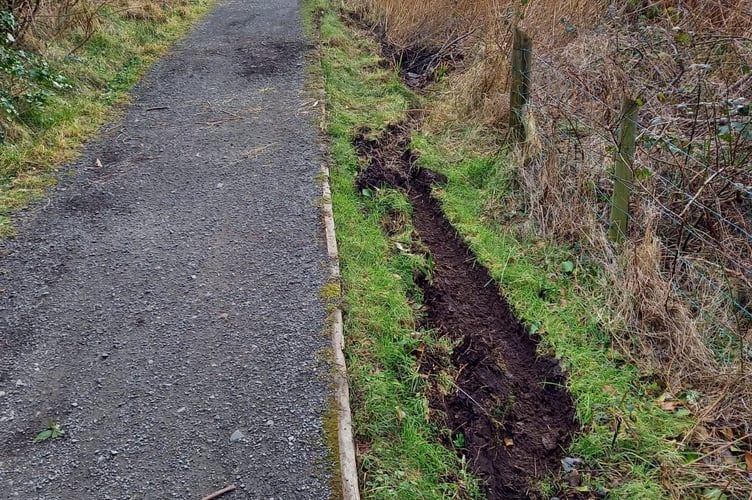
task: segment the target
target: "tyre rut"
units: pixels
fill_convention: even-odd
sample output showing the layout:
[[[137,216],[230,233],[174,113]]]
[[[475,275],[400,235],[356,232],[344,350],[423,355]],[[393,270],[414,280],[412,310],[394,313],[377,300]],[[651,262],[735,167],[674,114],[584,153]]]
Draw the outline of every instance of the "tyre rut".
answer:
[[[413,114],[402,123],[390,125],[379,139],[368,138],[367,130],[355,140],[356,149],[368,165],[357,177],[357,189],[379,189],[385,186],[405,190],[412,206],[412,216],[415,235],[428,250],[433,264],[430,277],[420,279],[426,312],[423,326],[450,339],[455,346],[450,357],[440,353],[418,352],[422,373],[430,381],[430,407],[438,411],[437,424],[450,430],[452,438],[445,443],[449,448],[461,443],[460,451],[467,459],[471,469],[485,481],[489,498],[509,499],[530,497],[529,490],[535,482],[560,469],[560,461],[577,427],[573,402],[566,388],[566,378],[555,358],[537,354],[537,341],[515,317],[494,281],[444,215],[438,201],[430,194],[433,183],[446,183],[442,175],[418,167],[417,158],[410,148],[411,133],[420,121],[420,114]],[[436,376],[441,370],[456,374],[450,391],[439,387]]]

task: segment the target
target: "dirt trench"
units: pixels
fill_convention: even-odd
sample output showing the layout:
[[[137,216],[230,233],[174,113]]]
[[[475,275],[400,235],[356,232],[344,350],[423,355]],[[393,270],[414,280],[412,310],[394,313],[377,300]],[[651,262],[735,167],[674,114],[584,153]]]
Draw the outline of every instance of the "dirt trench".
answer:
[[[451,430],[452,438],[447,446],[460,446],[472,470],[487,483],[486,492],[489,498],[507,499],[530,498],[531,483],[559,469],[562,455],[577,428],[572,400],[565,388],[565,378],[555,358],[536,354],[537,341],[515,317],[486,269],[476,262],[476,258],[442,213],[438,201],[430,194],[432,184],[446,182],[443,176],[417,167],[415,154],[409,148],[410,135],[420,118],[413,116],[401,124],[391,125],[379,139],[368,139],[366,132],[354,140],[358,153],[369,164],[357,177],[357,189],[376,189],[388,186],[406,191],[413,207],[413,223],[417,237],[429,249],[434,265],[433,276],[421,279],[426,313],[424,328],[437,330],[456,345],[449,360],[439,354],[425,353],[421,357],[421,370],[430,382],[438,379],[434,376],[443,369],[455,374],[455,388],[444,397],[434,381],[430,397],[430,407],[444,420],[436,423]]]

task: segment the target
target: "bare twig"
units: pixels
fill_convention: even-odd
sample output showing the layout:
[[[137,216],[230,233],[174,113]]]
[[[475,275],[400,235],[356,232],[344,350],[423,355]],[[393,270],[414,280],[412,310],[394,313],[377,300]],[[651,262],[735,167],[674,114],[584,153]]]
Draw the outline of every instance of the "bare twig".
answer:
[[[727,443],[722,446],[707,453],[697,458],[686,464],[688,466],[693,465],[717,453],[725,450],[731,447],[740,442],[752,437],[752,434],[747,434],[733,441]]]
[[[220,110],[220,112],[236,118],[239,119],[241,119],[241,116],[238,115],[225,110]]]
[[[226,487],[220,490],[214,492],[202,498],[202,500],[212,500],[221,496],[225,494],[233,491],[237,489],[236,485],[233,484]]]

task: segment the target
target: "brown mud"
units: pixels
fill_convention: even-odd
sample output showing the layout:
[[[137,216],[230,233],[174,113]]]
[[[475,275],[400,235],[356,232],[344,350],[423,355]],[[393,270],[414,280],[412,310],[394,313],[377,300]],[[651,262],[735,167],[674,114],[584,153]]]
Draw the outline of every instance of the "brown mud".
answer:
[[[354,141],[359,154],[369,164],[358,176],[357,189],[378,189],[386,186],[406,190],[413,207],[413,221],[417,236],[429,250],[435,267],[432,276],[422,279],[426,312],[423,325],[451,339],[455,346],[449,361],[428,353],[421,357],[421,370],[430,381],[438,371],[447,370],[455,374],[455,388],[445,395],[435,386],[431,392],[430,405],[444,420],[436,423],[451,430],[453,444],[464,443],[460,451],[467,459],[471,469],[487,482],[487,497],[501,499],[530,498],[529,485],[560,468],[560,460],[577,427],[572,399],[565,388],[565,376],[554,358],[536,354],[537,341],[516,318],[486,269],[476,262],[476,258],[442,213],[439,203],[431,195],[431,184],[446,182],[443,176],[417,167],[415,154],[409,148],[410,134],[420,117],[412,116],[404,123],[390,126],[380,138],[374,139],[362,134]]]

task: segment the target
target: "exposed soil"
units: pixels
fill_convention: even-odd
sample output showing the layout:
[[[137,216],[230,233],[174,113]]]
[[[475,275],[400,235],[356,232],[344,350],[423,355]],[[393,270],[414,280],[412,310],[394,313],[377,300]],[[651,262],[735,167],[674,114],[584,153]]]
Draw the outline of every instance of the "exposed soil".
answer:
[[[443,176],[417,167],[415,154],[409,150],[409,136],[417,118],[413,116],[403,124],[390,126],[380,139],[368,139],[364,133],[355,142],[360,155],[368,160],[368,165],[358,177],[357,187],[374,189],[389,186],[406,190],[413,207],[413,223],[418,237],[430,251],[435,267],[431,280],[423,279],[426,327],[435,328],[457,344],[450,358],[456,374],[456,390],[443,398],[439,390],[433,391],[430,405],[446,418],[441,424],[451,429],[455,442],[464,437],[464,453],[473,471],[486,480],[488,498],[529,498],[528,489],[531,482],[559,468],[562,455],[577,427],[572,399],[565,389],[565,378],[555,358],[536,354],[537,341],[514,316],[486,269],[476,262],[475,257],[442,213],[439,204],[430,194],[431,184],[444,181]],[[421,359],[423,372],[429,375],[445,368],[435,356],[425,356]]]

